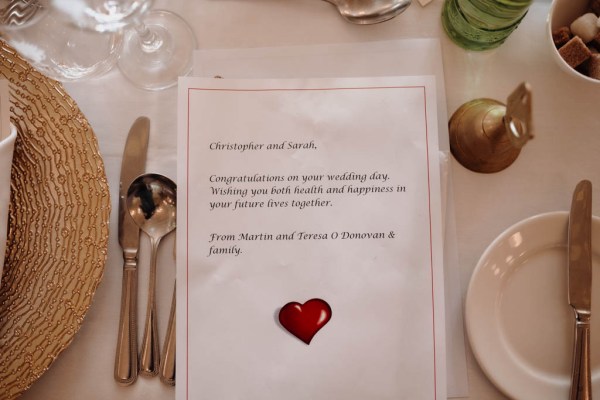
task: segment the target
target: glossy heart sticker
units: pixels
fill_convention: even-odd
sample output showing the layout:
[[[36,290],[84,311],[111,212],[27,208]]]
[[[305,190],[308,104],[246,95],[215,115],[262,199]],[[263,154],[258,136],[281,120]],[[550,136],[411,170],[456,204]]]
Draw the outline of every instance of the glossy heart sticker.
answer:
[[[290,302],[283,306],[279,312],[279,321],[285,329],[308,345],[311,341],[317,332],[327,324],[331,318],[332,314],[331,308],[327,302],[321,299],[316,298],[307,301],[303,304],[295,302]]]

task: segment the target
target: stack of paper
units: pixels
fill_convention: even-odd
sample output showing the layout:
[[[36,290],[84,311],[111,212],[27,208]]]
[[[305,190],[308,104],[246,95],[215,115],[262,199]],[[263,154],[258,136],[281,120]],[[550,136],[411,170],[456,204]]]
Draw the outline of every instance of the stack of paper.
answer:
[[[454,214],[454,204],[449,183],[449,150],[443,64],[439,40],[432,38],[421,38],[363,43],[329,44],[241,49],[206,49],[197,51],[194,64],[194,75],[204,77],[221,77],[225,79],[292,78],[390,76],[434,75],[436,79],[436,92],[441,169],[442,193],[442,208],[444,228],[444,268],[446,308],[447,377],[448,397],[468,397],[468,389],[464,334],[462,322],[462,297],[457,256]]]

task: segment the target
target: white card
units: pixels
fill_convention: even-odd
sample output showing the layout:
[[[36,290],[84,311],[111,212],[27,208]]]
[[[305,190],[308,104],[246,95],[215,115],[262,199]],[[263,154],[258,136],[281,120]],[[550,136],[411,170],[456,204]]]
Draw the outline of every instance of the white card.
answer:
[[[446,399],[441,211],[435,89],[434,77],[392,77],[388,78],[287,80],[225,80],[184,78],[179,82],[178,199],[177,399],[314,399]],[[301,304],[317,297],[331,307],[331,319],[316,332],[309,345],[295,336],[300,332],[286,330],[280,317],[285,304],[295,302]]]

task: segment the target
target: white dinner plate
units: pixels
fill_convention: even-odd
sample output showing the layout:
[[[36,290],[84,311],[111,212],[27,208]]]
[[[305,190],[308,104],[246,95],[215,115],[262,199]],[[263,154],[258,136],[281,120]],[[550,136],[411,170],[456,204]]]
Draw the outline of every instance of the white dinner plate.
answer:
[[[492,382],[509,397],[520,400],[563,400],[568,398],[570,379],[574,326],[574,314],[567,301],[567,238],[568,212],[553,212],[528,218],[512,226],[491,243],[482,256],[474,271],[467,292],[465,314],[466,331],[475,356],[483,370]],[[594,217],[592,226],[593,256],[591,352],[593,391],[600,394],[600,316],[600,274],[600,218]]]

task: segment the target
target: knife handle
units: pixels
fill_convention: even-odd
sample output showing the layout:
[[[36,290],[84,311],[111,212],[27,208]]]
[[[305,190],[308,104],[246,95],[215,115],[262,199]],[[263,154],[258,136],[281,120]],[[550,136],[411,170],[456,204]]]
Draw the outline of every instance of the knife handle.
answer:
[[[569,400],[592,400],[591,376],[590,353],[590,314],[576,313],[575,335],[573,357],[572,380]]]
[[[137,269],[127,265],[132,262],[126,260],[123,273],[120,319],[115,362],[114,377],[117,382],[123,385],[130,385],[136,381],[138,374],[137,333],[136,313],[137,303]]]
[[[175,368],[176,336],[176,288],[174,287],[168,327],[164,344],[162,358],[160,365],[160,378],[162,382],[173,387],[175,384]]]

